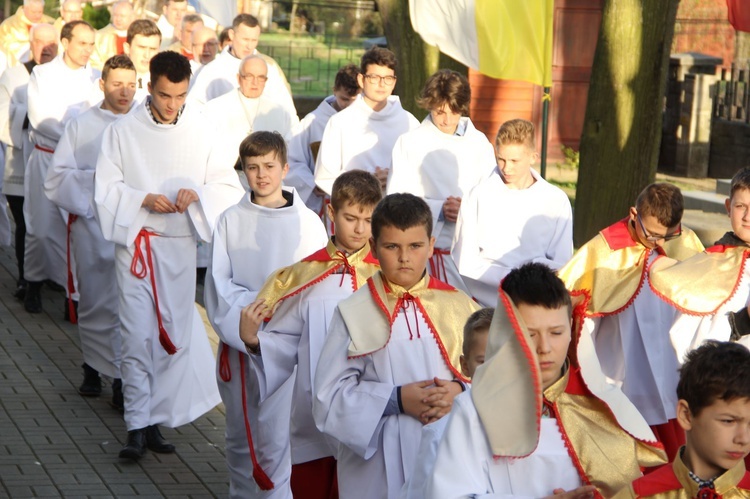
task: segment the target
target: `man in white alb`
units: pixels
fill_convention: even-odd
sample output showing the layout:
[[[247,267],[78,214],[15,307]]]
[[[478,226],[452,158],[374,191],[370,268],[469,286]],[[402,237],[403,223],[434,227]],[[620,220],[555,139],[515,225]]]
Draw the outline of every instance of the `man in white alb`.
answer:
[[[162,14],[159,18],[156,23],[162,34],[161,50],[167,50],[169,46],[176,41],[179,41],[180,27],[183,16],[188,12],[188,4],[187,0],[164,0],[162,10]]]
[[[159,52],[159,47],[161,40],[161,33],[157,25],[153,21],[141,19],[133,22],[128,29],[127,34],[127,40],[124,46],[124,53],[130,57],[134,64],[137,72],[136,79],[136,89],[135,102],[142,102],[149,94],[147,87],[150,80],[149,69],[150,60]]]

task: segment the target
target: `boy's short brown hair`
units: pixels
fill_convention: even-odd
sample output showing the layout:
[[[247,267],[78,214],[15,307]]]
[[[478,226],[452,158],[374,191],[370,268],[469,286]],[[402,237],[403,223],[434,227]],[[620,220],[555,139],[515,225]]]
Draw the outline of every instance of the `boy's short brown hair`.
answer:
[[[682,194],[679,188],[671,184],[665,183],[654,183],[647,186],[639,195],[636,201],[636,210],[641,217],[648,216],[654,216],[660,224],[668,228],[672,228],[679,224],[682,218],[684,210],[684,202]]]
[[[243,140],[239,147],[239,155],[244,169],[245,158],[264,156],[270,152],[274,152],[276,158],[283,166],[287,164],[287,150],[286,143],[281,134],[275,131],[258,131],[252,133]]]
[[[361,74],[359,68],[354,64],[347,64],[338,70],[334,82],[334,90],[341,90],[345,92],[350,96],[355,96],[360,90],[357,80],[357,76]]]
[[[395,54],[391,51],[385,48],[375,46],[364,53],[361,59],[360,70],[363,75],[367,74],[367,67],[370,65],[384,66],[391,69],[395,72],[397,68],[397,60]]]
[[[129,45],[131,45],[135,37],[139,35],[145,37],[158,36],[161,41],[162,37],[162,34],[155,22],[147,19],[137,19],[131,23],[127,30],[126,41]]]
[[[734,193],[738,190],[750,190],[750,167],[745,167],[738,171],[733,177],[731,181],[730,188],[730,200]]]
[[[464,340],[463,338],[462,352],[465,358],[469,356],[469,352],[473,343],[475,335],[480,332],[488,332],[493,318],[494,308],[486,307],[472,313],[467,320],[463,330]]]
[[[499,129],[495,141],[496,145],[525,145],[534,151],[535,147],[535,127],[530,121],[522,119],[513,119],[502,124]]]
[[[124,69],[133,71],[135,74],[136,69],[132,61],[128,56],[124,54],[116,55],[109,58],[104,64],[101,74],[101,80],[106,81],[110,71],[117,69]]]
[[[343,173],[334,181],[331,196],[331,205],[335,211],[347,205],[355,205],[364,208],[373,208],[379,203],[382,198],[382,192],[380,183],[374,175],[368,172],[360,170],[351,170]]]
[[[471,91],[469,83],[465,76],[455,71],[446,69],[442,69],[430,76],[426,82],[417,100],[417,104],[424,109],[430,111],[440,108],[443,104],[447,104],[452,111],[463,116],[468,116],[470,107],[471,95]]]
[[[379,202],[372,214],[371,224],[372,238],[376,242],[383,227],[394,227],[400,230],[404,231],[413,227],[424,226],[428,237],[432,236],[433,223],[432,214],[429,207],[423,199],[408,193],[399,193],[386,196]]]
[[[678,398],[687,402],[691,414],[698,415],[701,410],[711,405],[717,400],[729,402],[736,399],[745,398],[750,399],[750,350],[740,344],[729,342],[720,342],[711,340],[687,354],[685,362],[680,370],[680,378],[677,389]]]

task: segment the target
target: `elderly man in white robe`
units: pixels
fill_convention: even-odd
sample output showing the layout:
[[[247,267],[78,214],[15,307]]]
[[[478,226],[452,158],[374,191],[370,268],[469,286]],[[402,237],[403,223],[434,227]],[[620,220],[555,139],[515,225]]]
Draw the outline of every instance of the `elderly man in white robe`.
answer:
[[[15,237],[15,252],[18,272],[16,289],[13,294],[17,299],[24,300],[27,285],[24,276],[24,255],[26,226],[23,214],[24,190],[24,172],[25,168],[24,143],[28,154],[29,144],[27,113],[27,87],[31,72],[36,65],[48,62],[57,57],[58,47],[58,35],[51,24],[37,24],[30,29],[30,50],[31,58],[29,62],[6,69],[0,78],[0,140],[6,145],[5,164],[2,192],[6,197],[16,226]]]
[[[62,218],[58,208],[45,196],[43,185],[57,145],[66,124],[82,112],[101,100],[102,94],[96,83],[100,75],[99,71],[91,68],[88,62],[94,47],[95,30],[85,21],[73,21],[63,26],[62,35],[63,55],[46,64],[35,67],[31,75],[28,86],[28,116],[30,127],[30,139],[33,147],[26,166],[24,182],[24,214],[27,230],[24,260],[24,272],[28,285],[23,306],[29,314],[42,312],[41,287],[46,279],[63,286],[68,282],[66,270],[66,217]]]
[[[197,75],[197,71],[205,65],[213,61],[216,57],[219,46],[218,38],[216,32],[210,28],[204,26],[197,29],[192,32],[191,37],[192,52],[194,55],[194,59],[190,61],[194,75]]]
[[[231,45],[223,50],[212,62],[203,67],[195,79],[190,91],[190,99],[201,103],[205,103],[226,93],[238,87],[237,75],[241,61],[246,57],[252,55],[258,55],[264,58],[268,65],[268,80],[264,90],[264,95],[287,107],[290,113],[296,115],[296,109],[293,102],[289,85],[281,68],[272,58],[257,51],[261,29],[257,19],[253,16],[248,14],[239,14],[233,21],[232,27],[229,33],[231,41]]]
[[[99,396],[102,392],[100,373],[113,379],[112,390],[112,406],[120,410],[124,407],[120,374],[121,341],[116,288],[113,284],[116,280],[114,260],[114,244],[105,240],[95,216],[94,203],[94,173],[104,131],[108,125],[122,117],[130,110],[135,92],[135,69],[128,56],[120,55],[111,58],[105,63],[99,85],[104,94],[102,103],[81,114],[67,125],[53,157],[53,163],[47,174],[44,187],[47,197],[58,206],[73,216],[70,226],[70,250],[76,262],[77,289],[79,293],[78,324],[83,360],[84,380],[78,390],[82,396]]]
[[[95,203],[104,238],[115,243],[115,257],[122,339],[122,373],[127,441],[118,456],[135,461],[143,456],[147,448],[155,452],[172,453],[176,448],[162,437],[158,425],[174,427],[190,423],[214,407],[220,399],[213,371],[215,362],[202,321],[195,306],[196,239],[210,241],[214,221],[223,210],[239,201],[243,193],[232,166],[233,156],[215,146],[216,137],[197,107],[184,105],[190,78],[190,64],[183,55],[168,51],[155,55],[150,64],[149,98],[105,131],[95,175]]]

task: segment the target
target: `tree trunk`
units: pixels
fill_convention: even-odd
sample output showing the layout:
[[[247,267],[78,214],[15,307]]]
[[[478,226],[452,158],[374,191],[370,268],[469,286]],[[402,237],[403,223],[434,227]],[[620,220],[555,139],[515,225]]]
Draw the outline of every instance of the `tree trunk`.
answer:
[[[394,94],[399,95],[402,106],[421,120],[427,113],[416,105],[416,100],[427,78],[439,69],[452,69],[467,75],[468,71],[466,67],[449,57],[439,52],[437,48],[425,44],[419,35],[413,30],[409,14],[408,0],[376,0],[382,20],[389,49],[394,52],[398,60],[397,81]]]
[[[580,150],[580,165],[576,196],[574,223],[574,240],[577,247],[583,244],[600,230],[626,215],[641,190],[655,178],[662,128],[662,119],[667,71],[679,0],[604,0],[601,26],[593,65]]]

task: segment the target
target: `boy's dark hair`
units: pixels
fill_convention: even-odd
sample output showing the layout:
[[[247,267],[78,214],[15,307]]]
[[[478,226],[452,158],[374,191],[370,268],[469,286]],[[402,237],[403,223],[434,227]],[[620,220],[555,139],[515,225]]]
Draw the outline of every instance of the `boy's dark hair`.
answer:
[[[679,188],[671,184],[665,183],[654,183],[646,187],[639,195],[636,201],[636,209],[641,217],[650,216],[654,216],[660,224],[668,228],[672,228],[679,224],[683,216],[684,206],[683,196]]]
[[[486,307],[472,313],[467,320],[463,330],[464,340],[463,338],[462,353],[467,358],[475,336],[478,332],[488,332],[491,324],[494,312],[494,308]]]
[[[680,370],[680,378],[677,388],[677,394],[678,398],[687,402],[692,415],[698,415],[701,410],[711,405],[717,400],[728,402],[740,398],[750,398],[750,351],[742,345],[736,343],[711,340],[706,342],[698,348],[688,353]]]
[[[192,73],[189,60],[180,53],[169,51],[165,51],[156,54],[151,60],[149,64],[151,87],[155,87],[157,81],[160,76],[165,76],[171,83],[180,83],[190,79]]]
[[[343,173],[334,181],[331,196],[331,204],[334,210],[342,208],[348,204],[368,208],[373,208],[379,203],[382,198],[382,192],[380,183],[374,175],[368,172],[360,170],[351,170]]]
[[[360,90],[357,80],[357,77],[360,73],[359,68],[354,64],[348,64],[339,69],[335,77],[334,86],[334,90],[344,90],[348,95],[353,96],[357,94]]]
[[[385,48],[374,46],[363,54],[361,59],[360,70],[363,75],[367,74],[367,69],[368,65],[375,65],[384,66],[391,69],[395,72],[397,68],[397,60],[395,54],[391,51]]]
[[[522,119],[514,119],[505,122],[501,125],[498,131],[495,142],[496,145],[512,145],[521,144],[526,146],[533,150],[535,149],[535,127],[530,121]]]
[[[430,76],[426,82],[417,100],[417,104],[424,109],[430,111],[440,108],[443,104],[447,104],[451,111],[465,116],[469,116],[470,103],[471,99],[471,91],[469,83],[465,76],[455,71],[446,69],[442,69]]]
[[[62,28],[60,36],[61,40],[65,39],[66,40],[71,41],[73,37],[73,30],[78,26],[83,25],[93,32],[97,31],[87,22],[83,20],[76,20],[65,24]]]
[[[750,190],[750,167],[745,167],[738,171],[733,177],[731,181],[730,188],[730,200],[736,191],[741,189]]]
[[[220,33],[218,37],[219,42],[220,46],[229,41],[230,41],[229,32],[231,28],[224,28]]]
[[[136,35],[147,37],[158,36],[161,41],[162,37],[162,34],[155,22],[147,19],[139,19],[132,22],[128,28],[126,38],[126,42],[130,45],[133,41]]]
[[[379,202],[372,214],[371,227],[373,240],[377,241],[383,227],[391,226],[403,231],[418,226],[424,226],[429,238],[432,234],[432,214],[429,207],[423,199],[408,193],[399,193],[386,196]]]
[[[109,58],[105,63],[102,69],[101,76],[102,80],[106,81],[107,78],[110,71],[117,69],[122,69],[131,70],[136,73],[136,69],[131,59],[127,55],[121,54],[119,55],[115,55]]]
[[[512,270],[502,281],[500,287],[510,298],[516,306],[523,304],[543,307],[547,309],[557,309],[565,306],[572,312],[571,297],[563,282],[554,271],[544,264],[531,262]]]
[[[192,25],[198,23],[204,24],[203,18],[197,14],[185,14],[182,19],[181,23],[181,29],[188,25],[188,24]]]
[[[287,150],[286,143],[281,134],[275,131],[258,131],[252,133],[243,140],[239,147],[239,155],[244,169],[245,158],[264,156],[273,151],[277,160],[281,163],[282,167],[287,164]]]
[[[242,25],[252,28],[259,26],[259,21],[255,16],[248,14],[244,13],[236,16],[233,20],[231,28],[234,30],[236,30]]]

